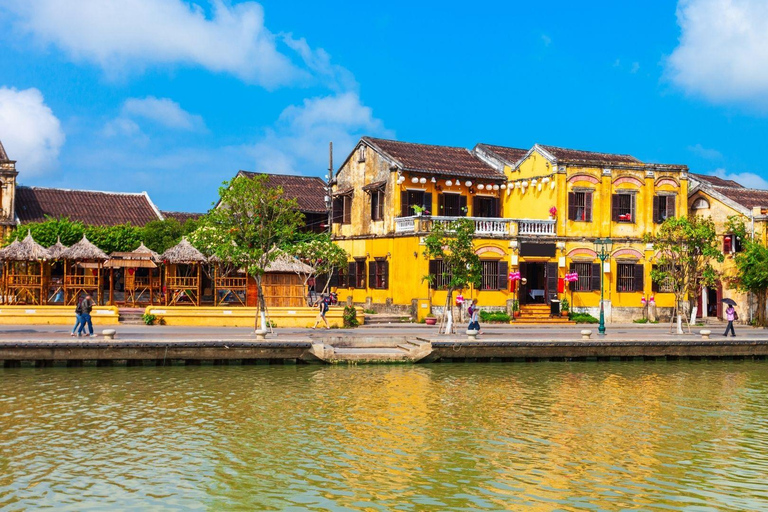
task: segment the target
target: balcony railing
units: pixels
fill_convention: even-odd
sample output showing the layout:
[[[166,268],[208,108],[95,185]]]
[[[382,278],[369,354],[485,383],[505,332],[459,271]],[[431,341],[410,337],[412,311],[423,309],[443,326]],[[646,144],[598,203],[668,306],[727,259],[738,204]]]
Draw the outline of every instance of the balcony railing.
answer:
[[[550,236],[555,236],[556,232],[556,220],[539,220],[517,219],[518,231],[518,235]]]
[[[426,232],[431,231],[436,224],[447,225],[459,219],[466,219],[474,222],[475,226],[475,233],[479,235],[504,236],[510,234],[510,220],[499,218],[463,217],[431,216],[411,216],[407,217],[400,217],[395,219],[395,233]]]

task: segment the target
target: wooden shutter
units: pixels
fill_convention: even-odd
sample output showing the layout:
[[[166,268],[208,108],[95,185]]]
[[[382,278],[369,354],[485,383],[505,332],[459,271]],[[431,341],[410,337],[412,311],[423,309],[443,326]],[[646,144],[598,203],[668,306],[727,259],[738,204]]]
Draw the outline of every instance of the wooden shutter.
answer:
[[[659,291],[659,283],[655,280],[653,278],[653,274],[651,275],[652,285],[652,290],[650,290],[654,293],[658,293]],[[652,272],[657,270],[658,269],[657,265],[652,265]]]
[[[348,263],[347,284],[347,288],[357,288],[357,275],[356,277],[357,263],[354,261]]]
[[[662,223],[662,217],[660,211],[660,196],[653,196],[653,223]]]
[[[612,221],[614,222],[618,222],[619,220],[620,213],[619,206],[619,194],[612,194]]]
[[[568,192],[568,220],[572,221],[576,220],[576,206],[575,202],[576,198],[576,192]]]
[[[509,271],[508,268],[508,261],[499,261],[498,266],[498,273],[497,286],[499,290],[507,290],[508,276]]]
[[[344,206],[343,219],[343,224],[351,224],[351,216],[352,196],[345,196],[343,199]]]
[[[602,268],[602,263],[592,263],[591,287],[591,291],[599,291],[600,287]]]
[[[730,235],[725,235],[723,238],[723,253],[728,254],[732,252],[732,236]]]
[[[372,288],[376,288],[376,271],[377,261],[368,262],[368,287],[374,289]]]
[[[523,284],[521,279],[518,283],[519,290],[518,293],[519,303],[523,304],[527,303],[527,284]],[[527,264],[524,262],[520,262],[519,266],[519,270],[522,278],[527,276]]]
[[[585,220],[588,222],[592,222],[593,219],[592,214],[592,208],[593,204],[592,197],[592,192],[585,192]]]
[[[481,203],[481,198],[477,196],[473,197],[473,211],[472,216],[475,217],[479,217],[480,215],[481,206],[482,202]]]
[[[380,287],[383,289],[388,289],[389,277],[389,268],[388,261],[380,261],[382,262],[378,262],[378,265],[382,266],[382,272],[383,286]]]
[[[434,215],[433,207],[432,202],[432,193],[424,193],[423,198],[423,208],[430,214]]]
[[[637,194],[630,194],[630,206],[631,218],[631,222],[634,223],[636,222],[636,200]]]
[[[638,292],[644,290],[644,264],[634,264],[634,291]]]
[[[494,201],[495,205],[495,209],[494,216],[497,218],[501,218],[503,217],[502,212],[502,202],[500,198],[495,198]]]
[[[409,206],[408,201],[408,191],[401,191],[401,216],[406,217],[411,215]]]
[[[438,260],[429,260],[429,269],[428,271],[429,275],[434,276],[433,283],[429,286],[433,289],[437,288],[438,267]]]
[[[440,216],[449,215],[449,212],[447,208],[445,203],[446,199],[445,194],[438,194],[437,202],[438,208],[435,214]]]
[[[338,197],[333,199],[332,206],[332,223],[336,224],[337,223],[342,223],[343,219],[343,197]]]
[[[467,196],[461,195],[460,198],[459,202],[460,210],[459,216],[467,216]]]
[[[568,283],[569,289],[572,291],[574,291],[576,287],[576,282],[572,281]],[[575,264],[576,263],[572,262],[569,265],[569,273],[573,273],[575,270]]]
[[[330,277],[329,284],[328,283],[329,288],[339,288],[339,271],[338,269],[334,269]]]
[[[666,210],[666,214],[667,218],[674,217],[676,216],[676,196],[671,195],[667,197]]]
[[[558,268],[558,264],[555,262],[546,262],[546,273],[547,295],[547,302],[557,298],[557,288]]]

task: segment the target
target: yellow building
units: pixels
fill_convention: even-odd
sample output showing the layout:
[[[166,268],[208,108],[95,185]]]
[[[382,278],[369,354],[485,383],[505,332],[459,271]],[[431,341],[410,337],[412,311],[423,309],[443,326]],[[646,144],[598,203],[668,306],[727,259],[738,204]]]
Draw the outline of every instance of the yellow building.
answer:
[[[631,156],[581,151],[538,145],[529,150],[479,144],[473,150],[401,142],[363,137],[337,172],[333,186],[333,238],[353,256],[339,282],[340,296],[374,308],[398,307],[422,318],[430,296],[435,306],[445,303],[439,280],[432,291],[423,276],[441,273],[441,262],[426,260],[422,240],[434,224],[465,216],[476,222],[476,250],[482,261],[483,276],[481,289],[464,291],[464,298],[478,298],[482,307],[507,309],[518,299],[524,315],[540,304],[567,297],[574,309],[598,313],[601,266],[592,246],[597,237],[609,237],[614,241],[611,256],[604,266],[606,319],[619,322],[642,316],[642,296],[653,296],[662,312],[673,305],[672,293],[655,292],[649,276],[656,254],[641,241],[644,234],[652,231],[668,216],[687,213],[688,181],[686,166],[646,164]],[[566,272],[579,273],[572,291],[563,286]],[[509,272],[519,271],[523,279],[518,282],[508,280]]]
[[[9,158],[1,142],[0,143],[0,236],[4,239],[16,224],[15,219],[15,196],[16,180],[18,173],[15,167],[15,162]]]
[[[728,217],[737,217],[743,221],[749,235],[764,244],[768,243],[768,190],[749,189],[734,181],[706,175],[691,174],[691,183],[688,202],[690,215],[698,215],[711,218],[715,224],[716,232],[726,259],[715,267],[721,277],[720,281],[712,288],[703,287],[698,306],[701,316],[722,318],[721,298],[727,297],[736,301],[741,321],[750,321],[757,303],[749,294],[738,292],[732,282],[737,273],[733,259],[742,247],[741,240],[728,230]]]

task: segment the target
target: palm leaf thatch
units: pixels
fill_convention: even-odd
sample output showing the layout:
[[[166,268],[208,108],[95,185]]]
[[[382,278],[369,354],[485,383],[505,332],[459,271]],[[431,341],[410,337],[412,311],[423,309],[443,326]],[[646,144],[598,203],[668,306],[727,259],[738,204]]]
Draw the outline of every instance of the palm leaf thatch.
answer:
[[[61,243],[59,236],[56,243],[50,247],[48,249],[51,259],[56,260],[61,259],[61,255],[67,247]]]
[[[16,241],[0,251],[0,259],[8,261],[32,261],[50,259],[51,257],[49,251],[34,240],[29,232],[21,242]]]
[[[108,259],[107,254],[89,241],[84,234],[83,239],[66,249],[61,253],[60,258],[62,259],[74,261],[83,261],[87,260],[96,261],[103,261]]]
[[[274,261],[270,262],[265,271],[267,273],[287,273],[310,274],[315,270],[312,267],[302,262],[296,258],[284,252],[277,249],[273,249],[269,252],[276,251],[279,253]]]
[[[162,260],[170,264],[193,264],[206,262],[206,257],[197,249],[184,237],[177,245],[166,250],[162,255]]]
[[[149,254],[151,259],[155,262],[160,262],[161,258],[160,254],[146,247],[142,242],[139,247],[133,251],[134,253],[145,254]]]

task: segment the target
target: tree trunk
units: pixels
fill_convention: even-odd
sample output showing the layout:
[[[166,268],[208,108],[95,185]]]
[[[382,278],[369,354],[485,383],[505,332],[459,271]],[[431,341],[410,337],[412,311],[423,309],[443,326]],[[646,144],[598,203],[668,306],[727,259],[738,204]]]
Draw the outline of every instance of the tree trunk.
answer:
[[[451,306],[452,296],[454,290],[451,288],[449,288],[446,295],[446,301],[445,305],[444,310],[445,325],[444,334],[452,334],[453,323],[452,310]]]
[[[255,330],[259,331],[259,324],[262,331],[267,331],[266,312],[266,305],[262,285],[262,275],[258,273],[255,277],[257,288],[257,293],[258,313],[255,319]]]
[[[762,291],[755,294],[757,299],[757,309],[755,319],[758,326],[765,328],[767,324],[766,319],[766,291]]]

